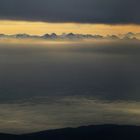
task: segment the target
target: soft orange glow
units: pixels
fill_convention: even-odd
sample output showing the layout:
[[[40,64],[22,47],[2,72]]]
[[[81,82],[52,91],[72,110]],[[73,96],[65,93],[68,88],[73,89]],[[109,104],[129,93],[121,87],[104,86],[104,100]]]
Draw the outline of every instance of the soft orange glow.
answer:
[[[36,22],[18,21],[0,20],[0,33],[9,34],[25,33],[32,34],[42,35],[42,34],[55,32],[55,33],[59,34],[72,32],[76,33],[89,34],[98,34],[102,35],[113,34],[120,34],[130,32],[140,32],[140,26],[138,25],[113,25],[95,24],[87,24],[69,23],[54,23]]]

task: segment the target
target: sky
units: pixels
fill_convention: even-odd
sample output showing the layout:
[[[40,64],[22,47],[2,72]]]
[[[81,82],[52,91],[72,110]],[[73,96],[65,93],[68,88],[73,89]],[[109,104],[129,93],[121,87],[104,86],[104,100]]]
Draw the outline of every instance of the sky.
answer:
[[[93,24],[71,23],[53,23],[43,22],[21,21],[15,21],[5,20],[1,20],[0,23],[0,33],[5,34],[11,34],[26,33],[34,35],[40,35],[48,33],[54,33],[54,32],[58,34],[67,33],[72,33],[70,32],[81,34],[98,34],[102,35],[113,34],[119,35],[117,34],[124,34],[128,32],[140,33],[140,26],[138,25],[116,25],[98,24]]]
[[[119,34],[129,32],[140,32],[139,4],[140,4],[139,0],[116,0],[118,1],[110,0],[103,1],[101,0],[19,0],[0,0],[0,29],[1,33],[12,34],[19,33],[40,34],[56,32],[57,34],[72,32],[76,33],[91,34],[99,34],[103,35],[110,34]]]

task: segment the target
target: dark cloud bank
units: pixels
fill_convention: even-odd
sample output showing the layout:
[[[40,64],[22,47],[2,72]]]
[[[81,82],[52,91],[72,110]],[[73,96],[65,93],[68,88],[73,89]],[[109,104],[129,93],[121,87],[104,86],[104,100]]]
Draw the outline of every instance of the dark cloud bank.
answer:
[[[140,8],[139,10],[140,1],[138,0],[104,0],[106,1],[100,0],[19,0],[0,0],[0,18],[2,19],[6,19],[27,20],[39,21],[56,22],[68,22],[89,23],[95,23],[116,24],[121,24],[130,23],[139,24],[140,22],[140,16],[139,18]]]

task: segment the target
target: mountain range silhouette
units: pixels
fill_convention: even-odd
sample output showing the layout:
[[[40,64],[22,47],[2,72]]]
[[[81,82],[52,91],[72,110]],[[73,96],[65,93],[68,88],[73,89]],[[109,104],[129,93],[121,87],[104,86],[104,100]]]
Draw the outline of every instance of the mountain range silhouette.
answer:
[[[53,40],[66,40],[64,39],[68,40],[87,39],[92,39],[99,40],[103,39],[112,40],[140,40],[140,33],[136,33],[128,32],[129,33],[118,35],[109,35],[105,36],[99,35],[94,34],[96,35],[88,34],[82,34],[66,33],[68,34],[64,33],[60,35],[55,34],[57,33],[47,34],[49,33],[42,35],[34,35],[24,34],[26,33],[22,34],[16,34],[12,35],[0,34],[0,39],[5,38],[23,39],[38,39]]]

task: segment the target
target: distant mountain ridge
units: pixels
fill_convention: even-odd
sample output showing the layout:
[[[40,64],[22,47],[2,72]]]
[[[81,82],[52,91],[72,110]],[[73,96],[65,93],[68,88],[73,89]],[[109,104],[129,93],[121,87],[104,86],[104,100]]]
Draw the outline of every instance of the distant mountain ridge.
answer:
[[[52,40],[70,40],[85,39],[91,39],[100,40],[98,39],[102,40],[100,39],[104,40],[102,39],[113,40],[140,40],[140,33],[134,33],[128,32],[127,34],[115,35],[109,35],[105,36],[99,35],[83,34],[78,34],[70,33],[66,34],[64,33],[60,35],[58,35],[55,33],[49,34],[45,34],[41,36],[37,35],[22,34],[18,34],[10,35],[0,34],[0,39],[4,38],[8,38],[23,39],[37,39]]]
[[[140,126],[136,126],[118,125],[93,125],[91,126],[86,126],[75,128],[68,128],[52,130],[44,131],[41,132],[28,134],[18,135],[0,134],[0,140],[140,140]]]

